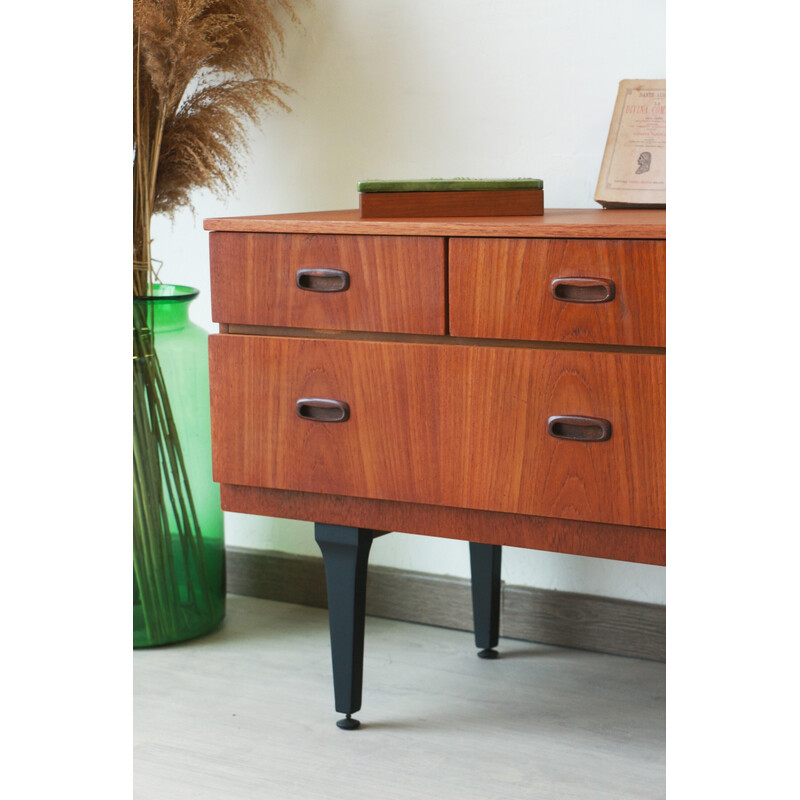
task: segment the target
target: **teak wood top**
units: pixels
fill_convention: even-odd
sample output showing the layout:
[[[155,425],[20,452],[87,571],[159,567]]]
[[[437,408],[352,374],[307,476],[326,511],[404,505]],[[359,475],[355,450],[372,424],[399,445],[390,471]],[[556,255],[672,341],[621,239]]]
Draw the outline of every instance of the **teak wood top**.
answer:
[[[205,219],[203,229],[211,231],[356,234],[455,236],[500,236],[505,237],[666,239],[666,211],[657,209],[546,209],[542,216],[520,217],[469,217],[457,218],[361,219],[357,209],[304,213],[217,218]]]

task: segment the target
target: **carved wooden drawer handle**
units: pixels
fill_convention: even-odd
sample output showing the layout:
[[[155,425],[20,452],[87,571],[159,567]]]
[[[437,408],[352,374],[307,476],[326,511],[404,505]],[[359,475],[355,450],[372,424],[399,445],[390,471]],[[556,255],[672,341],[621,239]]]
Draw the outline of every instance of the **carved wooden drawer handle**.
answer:
[[[615,296],[615,286],[613,281],[609,279],[597,278],[568,277],[554,279],[551,284],[551,293],[554,298],[564,302],[587,303],[603,303],[612,301]]]
[[[574,441],[590,442],[607,441],[611,436],[611,423],[605,419],[582,416],[575,416],[557,415],[548,418],[547,431],[549,435],[559,439]]]
[[[296,400],[296,414],[303,419],[321,422],[344,422],[348,420],[350,413],[349,406],[345,401],[323,398],[304,398]]]
[[[308,291],[330,293],[347,291],[350,285],[350,277],[347,271],[336,269],[321,268],[317,269],[301,269],[296,272],[296,287]]]

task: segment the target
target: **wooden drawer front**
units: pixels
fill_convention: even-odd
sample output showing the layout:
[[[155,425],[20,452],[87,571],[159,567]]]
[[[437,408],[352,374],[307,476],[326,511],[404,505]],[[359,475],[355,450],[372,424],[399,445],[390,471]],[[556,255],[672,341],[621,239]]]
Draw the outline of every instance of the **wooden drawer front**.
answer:
[[[210,339],[212,428],[215,481],[223,483],[508,512],[657,528],[665,527],[664,468],[664,356],[499,347],[218,335]],[[565,441],[547,434],[548,417],[561,414],[599,417],[611,423],[611,437],[606,441]],[[346,422],[319,422],[298,417],[295,405],[300,398],[325,398],[347,402],[351,414]]]
[[[665,347],[665,241],[659,240],[481,239],[455,238],[449,242],[450,286],[450,332],[457,336]],[[552,281],[571,278],[593,278],[613,282],[614,299],[604,302],[584,302],[604,297],[603,286],[582,285],[568,281],[556,291],[566,299],[556,299],[552,292]]]
[[[445,246],[443,238],[427,237],[213,232],[210,236],[212,315],[215,322],[322,329],[378,331],[406,333],[441,334],[445,333]],[[335,270],[346,273],[349,286],[345,291],[323,291],[303,289],[297,286],[298,270]],[[312,278],[318,288],[338,288],[337,280]]]

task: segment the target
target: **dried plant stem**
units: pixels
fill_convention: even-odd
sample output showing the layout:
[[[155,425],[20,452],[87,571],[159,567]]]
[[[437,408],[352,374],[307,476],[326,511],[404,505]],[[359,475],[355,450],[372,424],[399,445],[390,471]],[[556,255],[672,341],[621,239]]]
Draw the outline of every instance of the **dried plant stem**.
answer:
[[[156,137],[150,136],[152,128],[150,117],[152,106],[152,88],[142,74],[141,35],[137,30],[135,34],[134,53],[134,170],[133,262],[134,296],[146,296],[153,281],[150,227],[153,211],[161,135],[156,130]]]

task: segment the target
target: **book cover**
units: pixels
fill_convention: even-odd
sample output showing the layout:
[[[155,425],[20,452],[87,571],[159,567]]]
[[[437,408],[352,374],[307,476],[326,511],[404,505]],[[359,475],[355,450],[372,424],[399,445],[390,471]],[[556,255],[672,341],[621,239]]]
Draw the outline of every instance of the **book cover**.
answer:
[[[620,82],[594,199],[606,208],[666,208],[666,80],[624,80]]]

